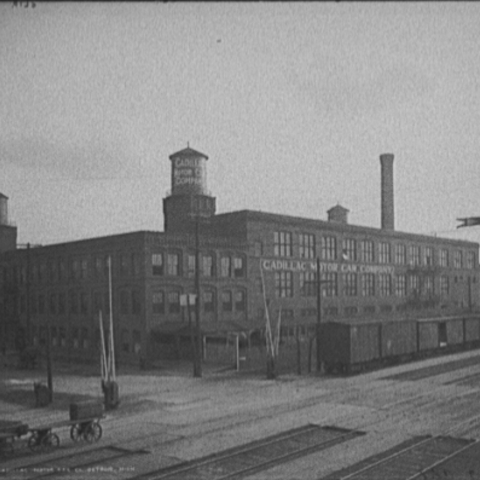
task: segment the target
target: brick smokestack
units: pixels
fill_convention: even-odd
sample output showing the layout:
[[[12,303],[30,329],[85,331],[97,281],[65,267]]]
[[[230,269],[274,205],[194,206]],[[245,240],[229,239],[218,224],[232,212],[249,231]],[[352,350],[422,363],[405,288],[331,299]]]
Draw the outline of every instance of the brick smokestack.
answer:
[[[393,166],[394,154],[380,154],[381,172],[381,228],[387,230],[394,230],[394,200],[393,177]]]

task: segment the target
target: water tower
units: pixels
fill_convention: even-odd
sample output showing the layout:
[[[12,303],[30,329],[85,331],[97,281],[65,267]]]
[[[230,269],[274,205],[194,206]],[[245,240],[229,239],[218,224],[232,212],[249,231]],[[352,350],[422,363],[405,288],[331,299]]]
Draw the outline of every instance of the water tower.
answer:
[[[211,196],[207,188],[207,171],[206,164],[208,157],[202,153],[188,147],[169,156],[171,163],[171,193],[163,200],[164,222],[164,230],[169,233],[191,231],[195,228],[196,221],[203,222],[215,214],[216,206],[216,199]]]

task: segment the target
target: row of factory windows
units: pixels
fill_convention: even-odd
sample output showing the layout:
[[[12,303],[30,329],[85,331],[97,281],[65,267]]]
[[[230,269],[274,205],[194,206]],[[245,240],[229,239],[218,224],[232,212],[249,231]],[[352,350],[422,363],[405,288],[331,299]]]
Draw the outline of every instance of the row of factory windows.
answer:
[[[294,243],[294,233],[286,231],[273,231],[273,255],[277,257],[296,257],[308,259],[320,258],[333,261],[341,259],[346,261],[371,263],[425,266],[437,265],[443,267],[464,268],[471,269],[476,268],[476,252],[457,249],[451,251],[447,248],[435,248],[431,246],[407,245],[400,243],[393,244],[386,241],[373,242],[374,240],[349,238],[340,239],[334,236],[322,236],[318,246],[315,234],[305,233],[299,233]],[[264,251],[264,244],[257,240],[254,244],[254,255],[259,256],[270,253]]]
[[[361,317],[365,316],[368,317],[379,314],[385,314],[402,313],[411,310],[426,310],[434,308],[438,305],[434,300],[430,299],[422,302],[410,303],[403,303],[395,305],[387,304],[358,306],[360,305],[348,305],[343,307],[335,306],[326,306],[321,310],[323,320],[333,317],[353,317],[357,316]],[[316,308],[303,308],[299,310],[289,309],[275,310],[270,313],[270,319],[276,322],[281,315],[281,322],[290,323],[299,321],[308,322],[314,322],[318,320]],[[257,314],[258,319],[265,319],[265,309],[259,308]],[[457,308],[466,308],[468,305],[464,302],[454,302],[453,305]],[[447,304],[441,304],[439,308],[446,308]],[[285,327],[289,329],[294,327]]]
[[[220,254],[219,261],[217,265],[216,255],[212,253],[200,253],[198,260],[201,276],[206,277],[241,278],[246,275],[245,258],[243,255],[235,254]],[[157,252],[152,255],[152,274],[156,276],[178,276],[195,277],[197,260],[195,253],[185,253],[185,266],[182,261],[182,254],[178,252]]]
[[[50,345],[53,347],[67,348],[77,350],[88,350],[93,348],[100,350],[100,329],[96,328],[92,338],[91,330],[86,327],[73,327],[69,329],[61,326],[41,326],[33,325],[31,328],[31,338],[35,346],[45,346],[48,341],[48,336],[50,333]],[[141,336],[140,331],[136,330],[129,331],[128,329],[122,328],[116,335],[116,343],[122,352],[140,355],[141,349]]]
[[[101,280],[108,280],[111,265],[112,275],[123,277],[139,276],[141,272],[141,257],[134,253],[117,254],[112,261],[109,255],[94,256],[91,260],[87,258],[75,258],[68,260],[60,258],[43,261],[31,260],[27,268],[27,263],[3,268],[3,280],[5,284],[26,284],[29,276],[30,283],[39,284],[60,283],[68,280],[73,281],[92,279]],[[161,275],[194,277],[196,269],[196,254],[179,252],[158,252],[151,255],[150,273],[156,276]],[[205,277],[241,278],[245,276],[245,256],[234,254],[221,254],[217,265],[216,255],[212,253],[199,254],[200,274]],[[30,269],[30,275],[26,274]]]
[[[333,297],[339,295],[339,275],[341,275],[342,290],[343,296],[376,296],[385,297],[393,295],[400,297],[422,295],[432,295],[436,293],[435,279],[434,275],[403,274],[377,273],[363,273],[359,274],[352,272],[340,274],[336,272],[321,273],[321,286],[322,296]],[[275,295],[280,298],[285,297],[294,297],[294,277],[293,272],[283,271],[274,273]],[[314,296],[318,294],[317,272],[300,272],[299,293],[302,297]],[[451,279],[448,275],[438,276],[438,293],[443,296],[449,295]],[[261,278],[257,278],[257,291],[263,292],[263,284]],[[476,284],[476,277],[472,277],[470,281]],[[458,282],[459,277],[454,277],[454,283]]]
[[[153,293],[152,298],[152,310],[153,314],[177,314],[181,313],[182,302],[181,301],[181,294],[177,291],[173,291],[165,292],[160,290]],[[224,312],[231,312],[235,311],[242,312],[246,310],[247,301],[245,291],[241,290],[222,290],[219,297],[218,309]],[[215,292],[208,290],[203,291],[200,303],[204,312],[207,313],[216,311],[215,304]],[[192,302],[187,301],[185,306]]]
[[[65,314],[82,315],[97,314],[100,310],[105,314],[110,314],[110,296],[108,292],[93,292],[91,299],[86,291],[79,291],[71,290],[67,292],[53,292],[48,295],[42,294],[32,294],[27,306],[27,297],[23,294],[17,297],[11,297],[5,302],[6,314],[26,314],[28,309],[31,314],[39,314],[60,315]],[[157,290],[152,295],[152,313],[157,314],[175,314],[181,312],[181,303],[180,298],[181,294],[177,291],[169,291]],[[118,292],[118,313],[126,315],[128,314],[139,315],[143,312],[139,291],[124,289]],[[246,311],[246,293],[242,290],[223,290],[220,295],[218,308],[225,312],[240,311]],[[201,306],[204,312],[212,312],[216,311],[215,302],[215,292],[206,289],[202,294]]]

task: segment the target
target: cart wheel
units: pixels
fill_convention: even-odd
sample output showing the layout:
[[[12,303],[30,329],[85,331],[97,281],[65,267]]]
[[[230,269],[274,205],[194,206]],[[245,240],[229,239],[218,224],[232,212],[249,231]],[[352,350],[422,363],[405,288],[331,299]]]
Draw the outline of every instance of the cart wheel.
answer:
[[[33,432],[28,441],[28,446],[30,450],[35,452],[40,450],[41,449],[41,445],[40,438],[37,432]]]
[[[84,435],[84,439],[89,443],[93,443],[96,442],[101,439],[102,433],[102,429],[101,425],[97,422],[92,422],[92,423],[88,425],[85,429]]]
[[[54,433],[48,432],[43,438],[41,444],[45,449],[53,449],[58,447],[60,443],[59,436]]]
[[[80,424],[75,424],[74,426],[73,424],[70,430],[70,435],[71,439],[75,442],[79,442],[82,438],[82,429]]]

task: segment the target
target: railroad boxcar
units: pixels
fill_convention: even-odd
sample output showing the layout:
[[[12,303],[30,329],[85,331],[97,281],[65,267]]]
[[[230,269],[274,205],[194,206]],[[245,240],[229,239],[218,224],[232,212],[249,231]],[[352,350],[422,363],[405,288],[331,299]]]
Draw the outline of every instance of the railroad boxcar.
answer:
[[[378,322],[360,323],[346,323],[328,322],[321,325],[320,354],[321,360],[324,365],[327,372],[339,372],[350,373],[356,371],[360,371],[373,362],[380,360],[381,356],[380,345],[380,325]]]
[[[417,325],[415,321],[398,321],[394,322],[390,321],[385,323],[380,323],[381,331],[381,356],[387,363],[391,363],[409,359],[413,357],[417,351]]]
[[[464,340],[466,345],[470,348],[474,346],[479,345],[480,341],[480,317],[465,317],[464,320]]]

